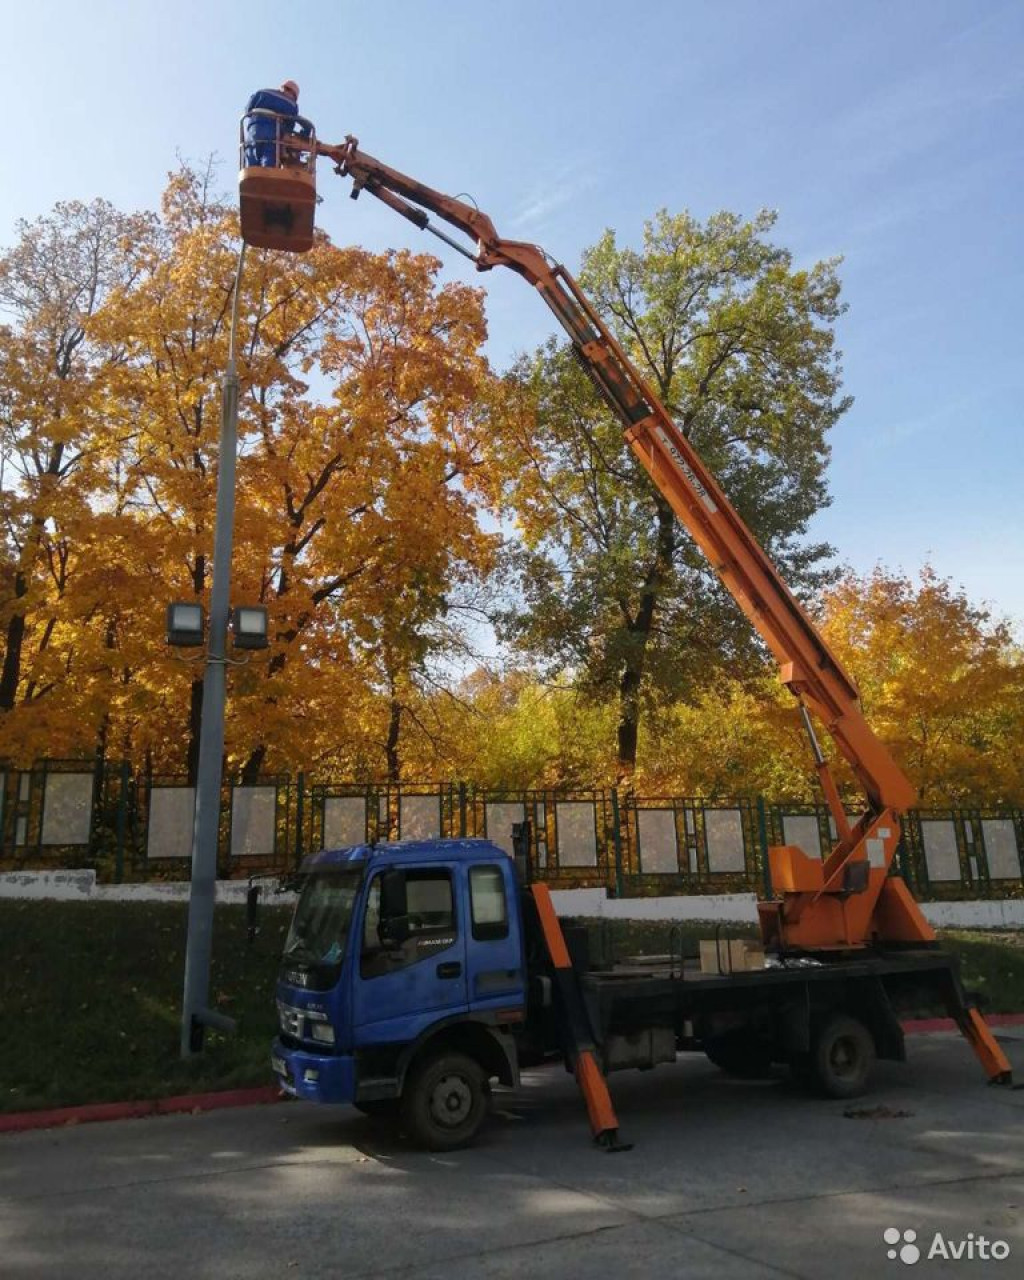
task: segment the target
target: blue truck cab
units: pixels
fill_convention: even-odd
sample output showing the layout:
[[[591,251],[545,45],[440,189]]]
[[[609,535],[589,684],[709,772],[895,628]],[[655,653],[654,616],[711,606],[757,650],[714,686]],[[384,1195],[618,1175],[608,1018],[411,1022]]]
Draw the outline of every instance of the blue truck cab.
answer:
[[[498,846],[480,838],[366,845],[317,853],[303,862],[303,884],[287,938],[276,991],[280,1030],[272,1048],[272,1068],[281,1087],[296,1097],[320,1103],[348,1103],[374,1116],[400,1111],[416,1139],[433,1150],[447,1150],[472,1140],[486,1114],[490,1079],[518,1085],[517,1033],[526,1019],[527,985],[522,914],[515,864]]]

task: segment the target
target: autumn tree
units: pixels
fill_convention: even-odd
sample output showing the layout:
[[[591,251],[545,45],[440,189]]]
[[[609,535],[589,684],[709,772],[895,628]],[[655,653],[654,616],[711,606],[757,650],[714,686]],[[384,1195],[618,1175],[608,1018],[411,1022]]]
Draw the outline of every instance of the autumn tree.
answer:
[[[481,533],[466,478],[476,467],[477,407],[490,374],[480,350],[485,332],[480,294],[459,285],[436,287],[437,259],[405,253],[372,255],[350,249],[339,264],[342,292],[335,317],[320,338],[317,357],[322,375],[332,386],[330,400],[318,411],[318,430],[285,435],[286,448],[264,435],[263,450],[273,460],[276,485],[261,484],[261,509],[281,532],[263,594],[278,607],[292,601],[288,623],[277,630],[278,646],[267,672],[267,704],[301,715],[293,671],[298,664],[320,680],[336,662],[339,644],[346,647],[349,679],[369,685],[387,710],[382,759],[391,777],[399,776],[402,717],[414,716],[415,688],[427,678],[428,664],[456,639],[450,611],[453,593],[488,569],[493,539]],[[267,737],[246,763],[250,772],[266,753]]]
[[[450,765],[450,776],[471,780],[475,785],[495,792],[538,788],[594,788],[614,783],[614,705],[596,705],[565,683],[546,683],[529,671],[515,669],[502,672],[479,666],[459,683],[456,698],[435,695],[435,734]]]
[[[322,235],[308,255],[250,254],[243,272],[239,331],[240,413],[233,599],[267,604],[271,616],[272,652],[233,675],[228,727],[229,760],[251,781],[269,760],[278,769],[313,757],[323,740],[352,727],[337,708],[357,700],[356,685],[366,676],[360,650],[403,609],[421,630],[442,602],[449,575],[471,568],[488,550],[460,477],[475,464],[473,423],[479,383],[490,375],[479,350],[484,332],[479,293],[460,286],[436,287],[437,260],[406,254],[377,255],[333,246]],[[201,712],[201,672],[158,650],[158,614],[168,598],[203,598],[209,584],[221,375],[226,360],[230,303],[238,247],[236,214],[212,196],[208,176],[185,169],[172,177],[156,232],[140,250],[141,278],[106,307],[94,327],[126,354],[109,391],[111,411],[135,423],[126,508],[137,529],[156,535],[156,559],[138,558],[135,600],[149,599],[154,646],[132,679],[136,738],[157,762],[172,765],[182,735],[173,731],[173,707],[188,706],[188,766],[194,772]]]
[[[1008,623],[968,599],[964,591],[926,566],[915,579],[880,567],[867,576],[846,575],[824,598],[823,628],[827,641],[858,683],[866,716],[918,789],[921,804],[1020,803],[1024,795],[1024,659]]]
[[[866,576],[847,573],[823,594],[818,611],[822,633],[859,688],[865,717],[917,788],[922,805],[1019,803],[1024,791],[1024,656],[1008,624],[968,600],[965,592],[926,566],[916,578],[880,567]],[[756,680],[719,680],[691,701],[657,709],[643,728],[658,744],[645,755],[640,780],[646,791],[726,796],[763,794],[776,800],[807,801],[819,796],[806,738],[792,696],[783,688],[769,662]],[[861,790],[844,760],[835,759],[836,777],[855,805]]]
[[[169,599],[204,599],[209,588],[222,376],[238,247],[236,210],[216,197],[213,172],[183,168],[171,175],[159,215],[124,220],[107,206],[70,206],[22,233],[24,243],[4,260],[3,297],[18,319],[0,335],[0,403],[4,416],[4,688],[15,711],[5,716],[2,750],[14,756],[105,750],[107,742],[158,772],[196,767],[203,671],[163,645],[163,611]],[[273,649],[233,674],[228,726],[228,763],[252,778],[264,767],[294,768],[344,744],[391,735],[389,681],[409,691],[455,638],[456,597],[488,567],[493,539],[480,533],[469,476],[476,465],[476,418],[490,374],[481,352],[485,328],[479,291],[437,282],[438,262],[430,257],[336,248],[322,235],[306,256],[250,253],[242,279],[239,333],[241,398],[233,599],[269,605]],[[358,705],[374,723],[353,724],[344,710]]]
[[[643,707],[692,698],[721,672],[757,668],[758,650],[748,627],[625,444],[620,423],[612,419],[564,348],[552,342],[517,367],[495,430],[495,452],[505,480],[504,496],[522,531],[522,546],[512,551],[515,579],[524,604],[504,616],[505,633],[552,671],[568,671],[590,698],[616,700],[618,776],[626,780],[634,774]],[[827,433],[849,403],[839,395],[839,368],[832,327],[841,310],[835,262],[795,270],[790,253],[769,241],[775,215],[763,212],[749,222],[722,212],[702,224],[688,214],[659,213],[646,227],[641,251],[620,247],[610,230],[584,257],[580,282],[615,335],[711,468],[748,524],[797,591],[820,585],[827,547],[806,540],[809,519],[826,504]]]
[[[71,678],[88,673],[89,657],[83,652],[82,617],[89,611],[87,577],[96,569],[96,512],[103,507],[106,485],[117,452],[104,419],[103,375],[122,358],[120,351],[92,337],[90,321],[113,291],[129,287],[135,268],[131,245],[149,230],[147,217],[122,215],[105,201],[59,203],[48,217],[18,224],[18,243],[0,259],[0,307],[8,320],[0,329],[0,431],[2,435],[2,576],[0,580],[0,632],[4,646],[0,674],[0,713],[7,752],[24,761],[36,753],[58,755],[70,746],[79,727],[77,709],[64,697]]]

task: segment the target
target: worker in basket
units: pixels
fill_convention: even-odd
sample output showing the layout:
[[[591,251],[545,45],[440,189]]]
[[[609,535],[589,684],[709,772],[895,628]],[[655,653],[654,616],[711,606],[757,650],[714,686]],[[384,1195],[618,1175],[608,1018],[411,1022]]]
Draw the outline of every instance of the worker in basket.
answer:
[[[298,162],[298,150],[283,144],[291,137],[308,140],[311,132],[311,124],[298,114],[299,87],[294,80],[285,80],[278,89],[261,89],[252,94],[246,106],[247,126],[245,156],[246,166],[275,167]]]

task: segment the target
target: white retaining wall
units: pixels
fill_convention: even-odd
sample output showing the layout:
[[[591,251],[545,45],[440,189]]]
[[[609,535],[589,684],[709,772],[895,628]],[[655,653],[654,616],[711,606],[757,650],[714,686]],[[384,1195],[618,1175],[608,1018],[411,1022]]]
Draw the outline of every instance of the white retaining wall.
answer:
[[[116,885],[97,885],[95,870],[64,870],[56,871],[7,873],[0,875],[0,898],[37,899],[72,901],[188,902],[191,885],[187,882],[153,882]],[[216,902],[245,904],[248,881],[234,880],[216,882]],[[296,895],[266,893],[264,901],[286,904],[295,901]]]
[[[553,891],[552,895],[558,914],[618,919],[723,921],[748,924],[757,922],[755,894],[705,895],[627,899],[606,898],[603,890]],[[1001,899],[919,903],[925,918],[936,928],[1015,929],[1024,928],[1024,899]]]
[[[552,891],[552,898],[558,915],[608,919],[717,921],[749,924],[757,922],[755,894],[701,895],[623,899],[609,898],[603,888]],[[0,877],[0,898],[75,901],[120,901],[187,902],[190,885],[186,882],[157,882],[117,885],[98,885],[93,870],[63,870],[4,873]],[[936,927],[973,928],[1024,928],[1024,898],[986,901],[929,902],[920,904],[925,917]],[[216,896],[217,902],[244,903],[248,886],[246,881],[217,881]],[[296,899],[293,893],[276,894],[267,885],[262,899],[267,905],[288,904]]]
[[[945,902],[927,902],[920,904],[924,915],[933,926],[941,928],[1024,928],[1024,899],[1005,899],[1000,900]]]

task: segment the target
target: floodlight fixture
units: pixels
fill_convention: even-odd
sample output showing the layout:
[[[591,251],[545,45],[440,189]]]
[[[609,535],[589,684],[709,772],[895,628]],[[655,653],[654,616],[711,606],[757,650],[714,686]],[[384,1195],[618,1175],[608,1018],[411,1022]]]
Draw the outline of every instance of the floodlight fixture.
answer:
[[[262,606],[236,606],[232,609],[230,621],[233,647],[237,649],[264,649],[268,647],[268,610]]]
[[[199,602],[173,602],[166,607],[166,643],[173,646],[188,647],[203,646],[205,638],[205,619],[203,607]]]

